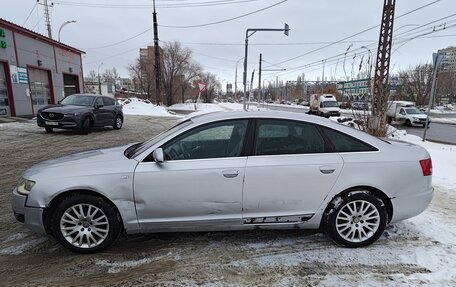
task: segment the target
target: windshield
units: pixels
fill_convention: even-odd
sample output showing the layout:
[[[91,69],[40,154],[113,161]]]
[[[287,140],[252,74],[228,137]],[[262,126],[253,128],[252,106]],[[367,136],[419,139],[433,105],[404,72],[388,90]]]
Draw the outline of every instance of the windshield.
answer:
[[[129,147],[125,152],[124,154],[129,158],[131,158],[135,157],[143,152],[158,142],[170,135],[186,127],[192,123],[191,120],[186,120],[169,129],[146,141]]]
[[[322,103],[322,107],[339,107],[339,105],[337,101],[323,101]]]
[[[422,114],[422,112],[416,108],[407,108],[405,109],[407,114]]]
[[[68,105],[87,106],[93,106],[93,102],[96,97],[89,95],[72,95],[65,97],[60,103],[60,104],[64,105]]]

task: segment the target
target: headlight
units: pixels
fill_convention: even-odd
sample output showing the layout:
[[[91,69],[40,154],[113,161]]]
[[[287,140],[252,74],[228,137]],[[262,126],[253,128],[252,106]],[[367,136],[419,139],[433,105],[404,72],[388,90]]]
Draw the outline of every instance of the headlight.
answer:
[[[32,188],[35,184],[35,182],[21,177],[18,182],[17,187],[17,192],[23,195],[28,195]]]
[[[65,114],[65,116],[70,116],[68,117],[76,116],[80,115],[80,112],[76,112],[76,113]]]
[[[419,121],[419,118],[413,117],[412,119],[415,121]]]

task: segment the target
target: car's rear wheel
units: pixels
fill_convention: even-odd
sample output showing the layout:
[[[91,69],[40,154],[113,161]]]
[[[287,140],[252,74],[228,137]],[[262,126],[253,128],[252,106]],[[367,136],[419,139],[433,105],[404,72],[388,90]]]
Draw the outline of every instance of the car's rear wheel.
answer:
[[[115,241],[119,234],[121,224],[119,216],[113,207],[102,198],[90,195],[82,194],[75,194],[66,198],[58,205],[53,214],[52,219],[52,227],[53,233],[57,240],[65,247],[77,253],[91,253],[98,252],[108,247]]]
[[[84,118],[84,119],[82,123],[81,130],[82,134],[89,134],[90,130],[90,119],[91,118],[88,117]]]
[[[53,132],[53,128],[51,127],[45,127],[45,131],[48,133],[52,133]]]
[[[123,120],[121,116],[117,115],[119,116],[116,116],[113,126],[114,129],[121,129],[123,124]]]
[[[374,242],[380,237],[384,230],[387,222],[387,214],[383,203],[373,195],[366,191],[355,191],[343,196],[339,200],[334,203],[334,207],[328,212],[328,216],[326,230],[329,236],[337,243],[352,248],[366,246]]]

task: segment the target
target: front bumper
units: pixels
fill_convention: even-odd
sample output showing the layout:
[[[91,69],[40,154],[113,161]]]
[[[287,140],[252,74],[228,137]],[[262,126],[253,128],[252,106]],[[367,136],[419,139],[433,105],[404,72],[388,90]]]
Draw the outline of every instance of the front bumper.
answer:
[[[420,214],[427,208],[431,201],[433,197],[434,191],[433,186],[427,190],[417,193],[399,197],[392,199],[393,211],[393,215],[392,222],[398,221],[410,218]]]
[[[81,126],[81,120],[76,117],[65,116],[63,119],[57,121],[53,121],[47,120],[38,115],[37,118],[37,125],[40,127],[49,127],[63,129],[79,129]],[[46,124],[48,123],[53,123],[52,125]]]
[[[44,209],[42,208],[30,207],[26,205],[27,200],[27,196],[22,195],[18,193],[15,188],[12,197],[12,209],[17,220],[22,223],[28,228],[33,231],[38,233],[47,234],[43,223],[43,215]]]

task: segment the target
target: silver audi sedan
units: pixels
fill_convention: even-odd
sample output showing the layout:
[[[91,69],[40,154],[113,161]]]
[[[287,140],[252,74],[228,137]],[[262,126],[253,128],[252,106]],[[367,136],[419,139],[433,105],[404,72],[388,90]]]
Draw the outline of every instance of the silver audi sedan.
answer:
[[[265,229],[322,229],[337,243],[349,247],[359,247],[371,244],[381,236],[386,224],[416,216],[427,207],[433,197],[432,178],[432,163],[429,153],[421,147],[407,143],[376,138],[365,133],[318,117],[295,113],[266,111],[262,112],[227,112],[209,114],[188,119],[148,141],[119,147],[89,151],[43,162],[25,171],[13,191],[12,206],[16,218],[34,231],[53,235],[64,247],[79,253],[97,252],[108,247],[122,234],[180,231],[207,231]]]

